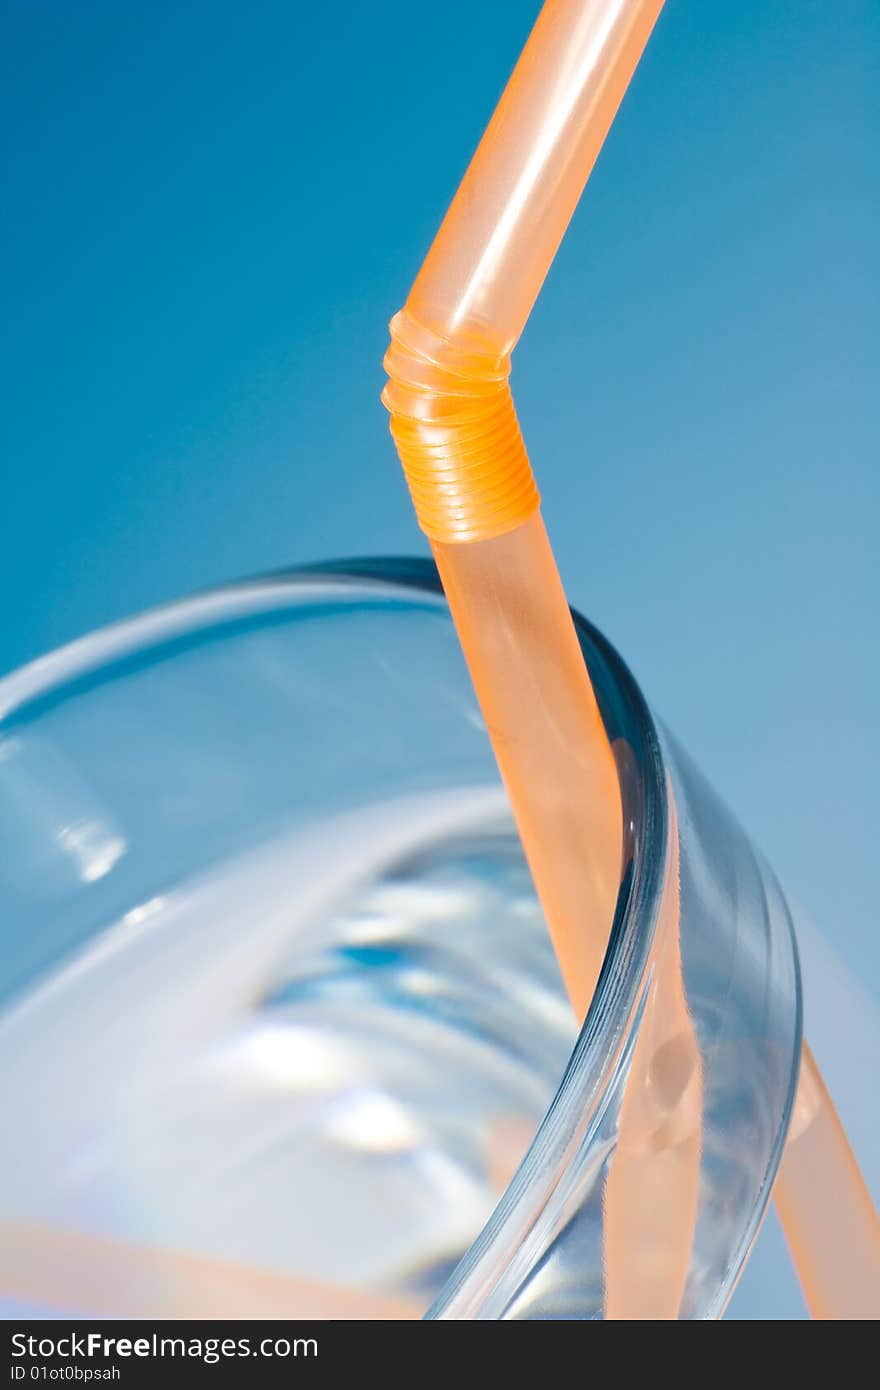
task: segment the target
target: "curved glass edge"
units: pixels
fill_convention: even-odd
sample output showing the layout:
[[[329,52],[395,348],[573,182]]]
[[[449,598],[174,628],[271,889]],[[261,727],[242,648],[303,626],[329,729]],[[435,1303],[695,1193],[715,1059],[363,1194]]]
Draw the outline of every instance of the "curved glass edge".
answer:
[[[490,1291],[498,1302],[497,1276],[505,1270],[510,1278],[512,1251],[526,1249],[514,1234],[530,1224],[535,1211],[556,1186],[567,1155],[601,1119],[603,1103],[620,1072],[627,1040],[644,994],[648,963],[663,884],[668,823],[664,774],[658,734],[636,684],[612,646],[588,623],[573,615],[610,738],[625,740],[634,752],[638,775],[623,789],[633,855],[622,887],[605,961],[594,999],[552,1104],[514,1178],[483,1231],[454,1272],[428,1316],[462,1316],[446,1310],[464,1300],[481,1308],[478,1316],[487,1317]],[[113,680],[120,666],[146,647],[154,660],[157,646],[169,651],[206,625],[223,633],[237,621],[247,622],[256,606],[285,610],[295,593],[304,597],[328,585],[336,599],[347,584],[360,593],[374,583],[387,597],[389,585],[414,599],[423,594],[431,606],[446,604],[436,568],[428,559],[370,558],[289,568],[211,589],[97,630],[0,679],[0,723],[30,716],[56,692],[68,695],[71,684],[96,678]]]
[[[168,648],[168,655],[202,629],[210,629],[212,636],[224,636],[238,623],[247,624],[257,603],[262,605],[264,613],[275,607],[282,613],[289,604],[292,590],[305,597],[305,585],[315,585],[316,594],[331,586],[335,598],[347,580],[354,584],[372,579],[387,590],[389,583],[407,593],[417,589],[430,597],[431,604],[443,602],[439,580],[421,583],[415,576],[419,561],[353,562],[352,566],[327,564],[281,570],[206,589],[181,599],[149,608],[135,615],[94,630],[0,677],[0,723],[22,715],[35,700],[48,701],[59,687],[65,686],[65,699],[72,683],[99,674],[103,682],[117,677],[121,662],[138,661],[138,652],[148,648],[153,661],[158,647]]]
[[[621,782],[632,855],[622,887],[605,962],[596,994],[554,1099],[518,1171],[477,1240],[457,1266],[429,1313],[428,1318],[493,1318],[522,1315],[508,1310],[549,1238],[576,1179],[574,1158],[608,1144],[645,1002],[669,852],[670,814],[665,777],[671,768],[674,800],[686,803],[691,765],[667,734],[658,732],[640,689],[613,648],[588,622],[573,614],[609,737],[625,742],[633,755],[627,786]],[[431,609],[444,603],[437,573],[430,560],[366,559],[301,567],[258,576],[161,607],[85,637],[0,680],[0,720],[18,715],[62,686],[125,659],[139,648],[171,645],[209,623],[221,630],[251,617],[255,608],[284,612],[294,596],[317,597],[325,584],[335,597],[349,584],[355,596],[374,583],[387,595],[390,585],[413,601],[421,593]],[[765,1159],[758,1193],[729,1248],[725,1267],[709,1295],[706,1285],[690,1294],[691,1317],[709,1318],[722,1315],[764,1217],[784,1143],[795,1095],[801,1040],[801,998],[794,931],[786,901],[774,878],[743,836],[739,851],[755,864],[766,916],[783,923],[795,980],[796,1018],[785,1045],[788,1061],[783,1060],[784,1102]],[[725,809],[722,823],[733,823]]]
[[[725,1286],[719,1287],[716,1298],[707,1308],[705,1319],[721,1319],[726,1310],[739,1282],[768,1212],[775,1181],[782,1159],[792,1121],[800,1076],[804,1030],[803,983],[797,933],[790,905],[770,865],[758,854],[758,860],[768,885],[772,885],[787,931],[795,980],[795,1013],[788,1084],[781,1117],[774,1144],[768,1158],[754,1211],[744,1230],[739,1246],[732,1259],[730,1274]]]
[[[661,743],[679,816],[681,921],[684,984],[699,1037],[704,1077],[704,1158],[694,1257],[679,1316],[711,1320],[721,1317],[733,1293],[766,1214],[789,1129],[798,1083],[803,1035],[803,1001],[796,935],[790,907],[773,871],[673,735],[661,725]],[[711,1214],[712,1177],[722,1171],[729,1212],[725,1220]]]

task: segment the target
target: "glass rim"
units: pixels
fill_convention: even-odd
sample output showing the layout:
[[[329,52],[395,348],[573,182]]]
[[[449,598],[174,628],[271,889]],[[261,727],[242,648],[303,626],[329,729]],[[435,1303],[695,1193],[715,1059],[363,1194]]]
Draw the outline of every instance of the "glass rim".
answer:
[[[584,618],[572,609],[574,623],[609,736],[632,734],[638,753],[635,784],[627,787],[621,777],[626,837],[631,849],[596,990],[554,1095],[517,1170],[483,1228],[450,1275],[426,1317],[474,1316],[502,1273],[526,1258],[527,1233],[570,1159],[599,1123],[635,1030],[646,995],[669,854],[669,793],[660,737],[640,688],[613,646]],[[312,584],[344,588],[358,585],[427,596],[445,609],[442,587],[433,562],[425,558],[380,557],[347,560],[283,568],[203,590],[98,628],[0,677],[0,724],[65,687],[106,668],[108,681],[120,662],[209,627],[253,615],[255,603],[266,610],[285,607],[292,593]]]

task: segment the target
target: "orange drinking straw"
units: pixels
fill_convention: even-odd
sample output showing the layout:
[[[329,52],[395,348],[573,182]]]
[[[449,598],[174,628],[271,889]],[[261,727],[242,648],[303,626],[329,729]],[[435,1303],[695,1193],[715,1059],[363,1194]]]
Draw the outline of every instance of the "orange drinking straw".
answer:
[[[552,0],[544,8],[402,312],[392,321],[385,402],[420,524],[429,538],[570,997],[580,1020],[586,1015],[603,961],[620,885],[623,845],[618,773],[539,511],[539,499],[508,386],[511,355],[662,5],[662,0]],[[675,910],[668,913],[656,967],[658,990],[634,1057],[606,1199],[605,1244],[606,1315],[612,1317],[676,1317],[690,1258],[699,1180],[701,1093],[699,1053],[683,992],[678,945],[677,878],[669,879]],[[670,1041],[669,1020],[675,1027],[682,1084],[669,1087],[671,1103],[658,1096],[651,1063],[656,1049]],[[632,1219],[637,1212],[643,1262],[633,1262]]]
[[[804,1043],[795,1112],[774,1191],[777,1209],[808,1309],[814,1319],[880,1320],[880,1221],[838,1115],[808,1044]]]
[[[539,499],[508,387],[511,351],[521,333],[657,15],[663,0],[551,0],[543,10],[402,311],[393,319],[384,399],[420,523],[429,538],[570,995],[580,1019],[585,1016],[602,964],[620,882],[621,818],[617,773],[539,510]]]
[[[102,1234],[0,1217],[0,1294],[24,1303],[49,1307],[69,1315],[128,1318],[171,1319],[315,1318],[357,1320],[401,1320],[418,1318],[421,1309],[406,1300],[308,1280],[290,1273],[189,1252],[130,1242]]]
[[[384,400],[418,517],[431,545],[570,997],[580,1019],[586,1014],[603,960],[621,874],[621,809],[617,773],[539,510],[539,498],[507,383],[513,351],[662,5],[662,0],[547,0],[404,307],[392,322]],[[665,1262],[654,1260],[653,1292],[646,1302],[625,1271],[637,1235],[626,1211],[645,1189],[650,1057],[637,1055],[621,1120],[620,1156],[606,1195],[606,1313],[613,1316],[675,1316],[684,1278],[699,1164],[699,1065],[677,956],[678,911],[673,902],[660,972],[652,1038],[668,1035],[668,1018],[676,1019],[682,1087],[677,1112],[665,1115],[659,1131],[678,1137],[662,1154],[667,1171],[679,1220],[686,1223]],[[780,1173],[780,1209],[798,1269],[821,1237],[815,1176],[821,1171],[826,1188],[852,1191],[860,1176],[838,1123],[835,1143],[817,1144],[809,1182],[793,1180],[805,1171],[795,1144]],[[876,1228],[854,1219],[846,1239],[864,1245],[858,1268],[875,1268]],[[839,1316],[848,1296],[835,1303],[810,1275],[813,1316]],[[663,1240],[663,1214],[656,1201],[638,1208],[654,1227],[647,1242]],[[820,1104],[807,1129],[828,1115]]]

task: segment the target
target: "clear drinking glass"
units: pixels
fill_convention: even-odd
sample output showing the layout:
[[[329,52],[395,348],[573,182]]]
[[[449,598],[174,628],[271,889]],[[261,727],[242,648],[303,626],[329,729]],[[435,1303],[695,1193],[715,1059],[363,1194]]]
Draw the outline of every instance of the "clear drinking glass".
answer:
[[[295,1315],[502,1318],[600,1318],[609,1307],[608,1185],[645,1170],[662,1188],[668,1155],[694,1154],[699,1178],[678,1312],[687,1319],[719,1316],[731,1292],[764,1212],[790,1118],[802,1039],[798,965],[787,905],[770,870],[673,740],[656,726],[636,684],[610,645],[580,617],[576,625],[619,766],[627,836],[625,872],[603,973],[586,1021],[579,1032],[563,989],[437,577],[426,562],[374,561],[270,576],[188,600],[89,636],[0,682],[0,1103],[9,1121],[0,1156],[0,1297],[7,1308],[73,1316]],[[651,1042],[653,995],[674,943],[679,950],[694,1056],[673,1035]],[[650,1121],[635,1133],[622,1107],[638,1068]],[[679,908],[676,932],[663,917],[671,891]]]

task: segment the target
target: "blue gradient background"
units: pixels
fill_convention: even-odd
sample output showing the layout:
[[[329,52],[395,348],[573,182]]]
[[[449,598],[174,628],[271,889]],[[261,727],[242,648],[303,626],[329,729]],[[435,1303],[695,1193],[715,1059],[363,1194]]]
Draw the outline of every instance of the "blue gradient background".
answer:
[[[378,401],[387,321],[405,293],[538,10],[534,0],[309,6],[274,0],[126,4],[15,0],[4,4],[0,128],[4,131],[2,247],[2,456],[0,673],[102,623],[186,591],[261,569],[351,553],[423,551]],[[874,0],[670,0],[515,358],[516,401],[544,495],[545,515],[571,599],[611,635],[660,710],[770,855],[783,878],[876,995],[880,990],[875,884],[878,840],[878,480],[880,8]],[[733,1305],[739,1316],[800,1315],[798,1296],[771,1222]]]

